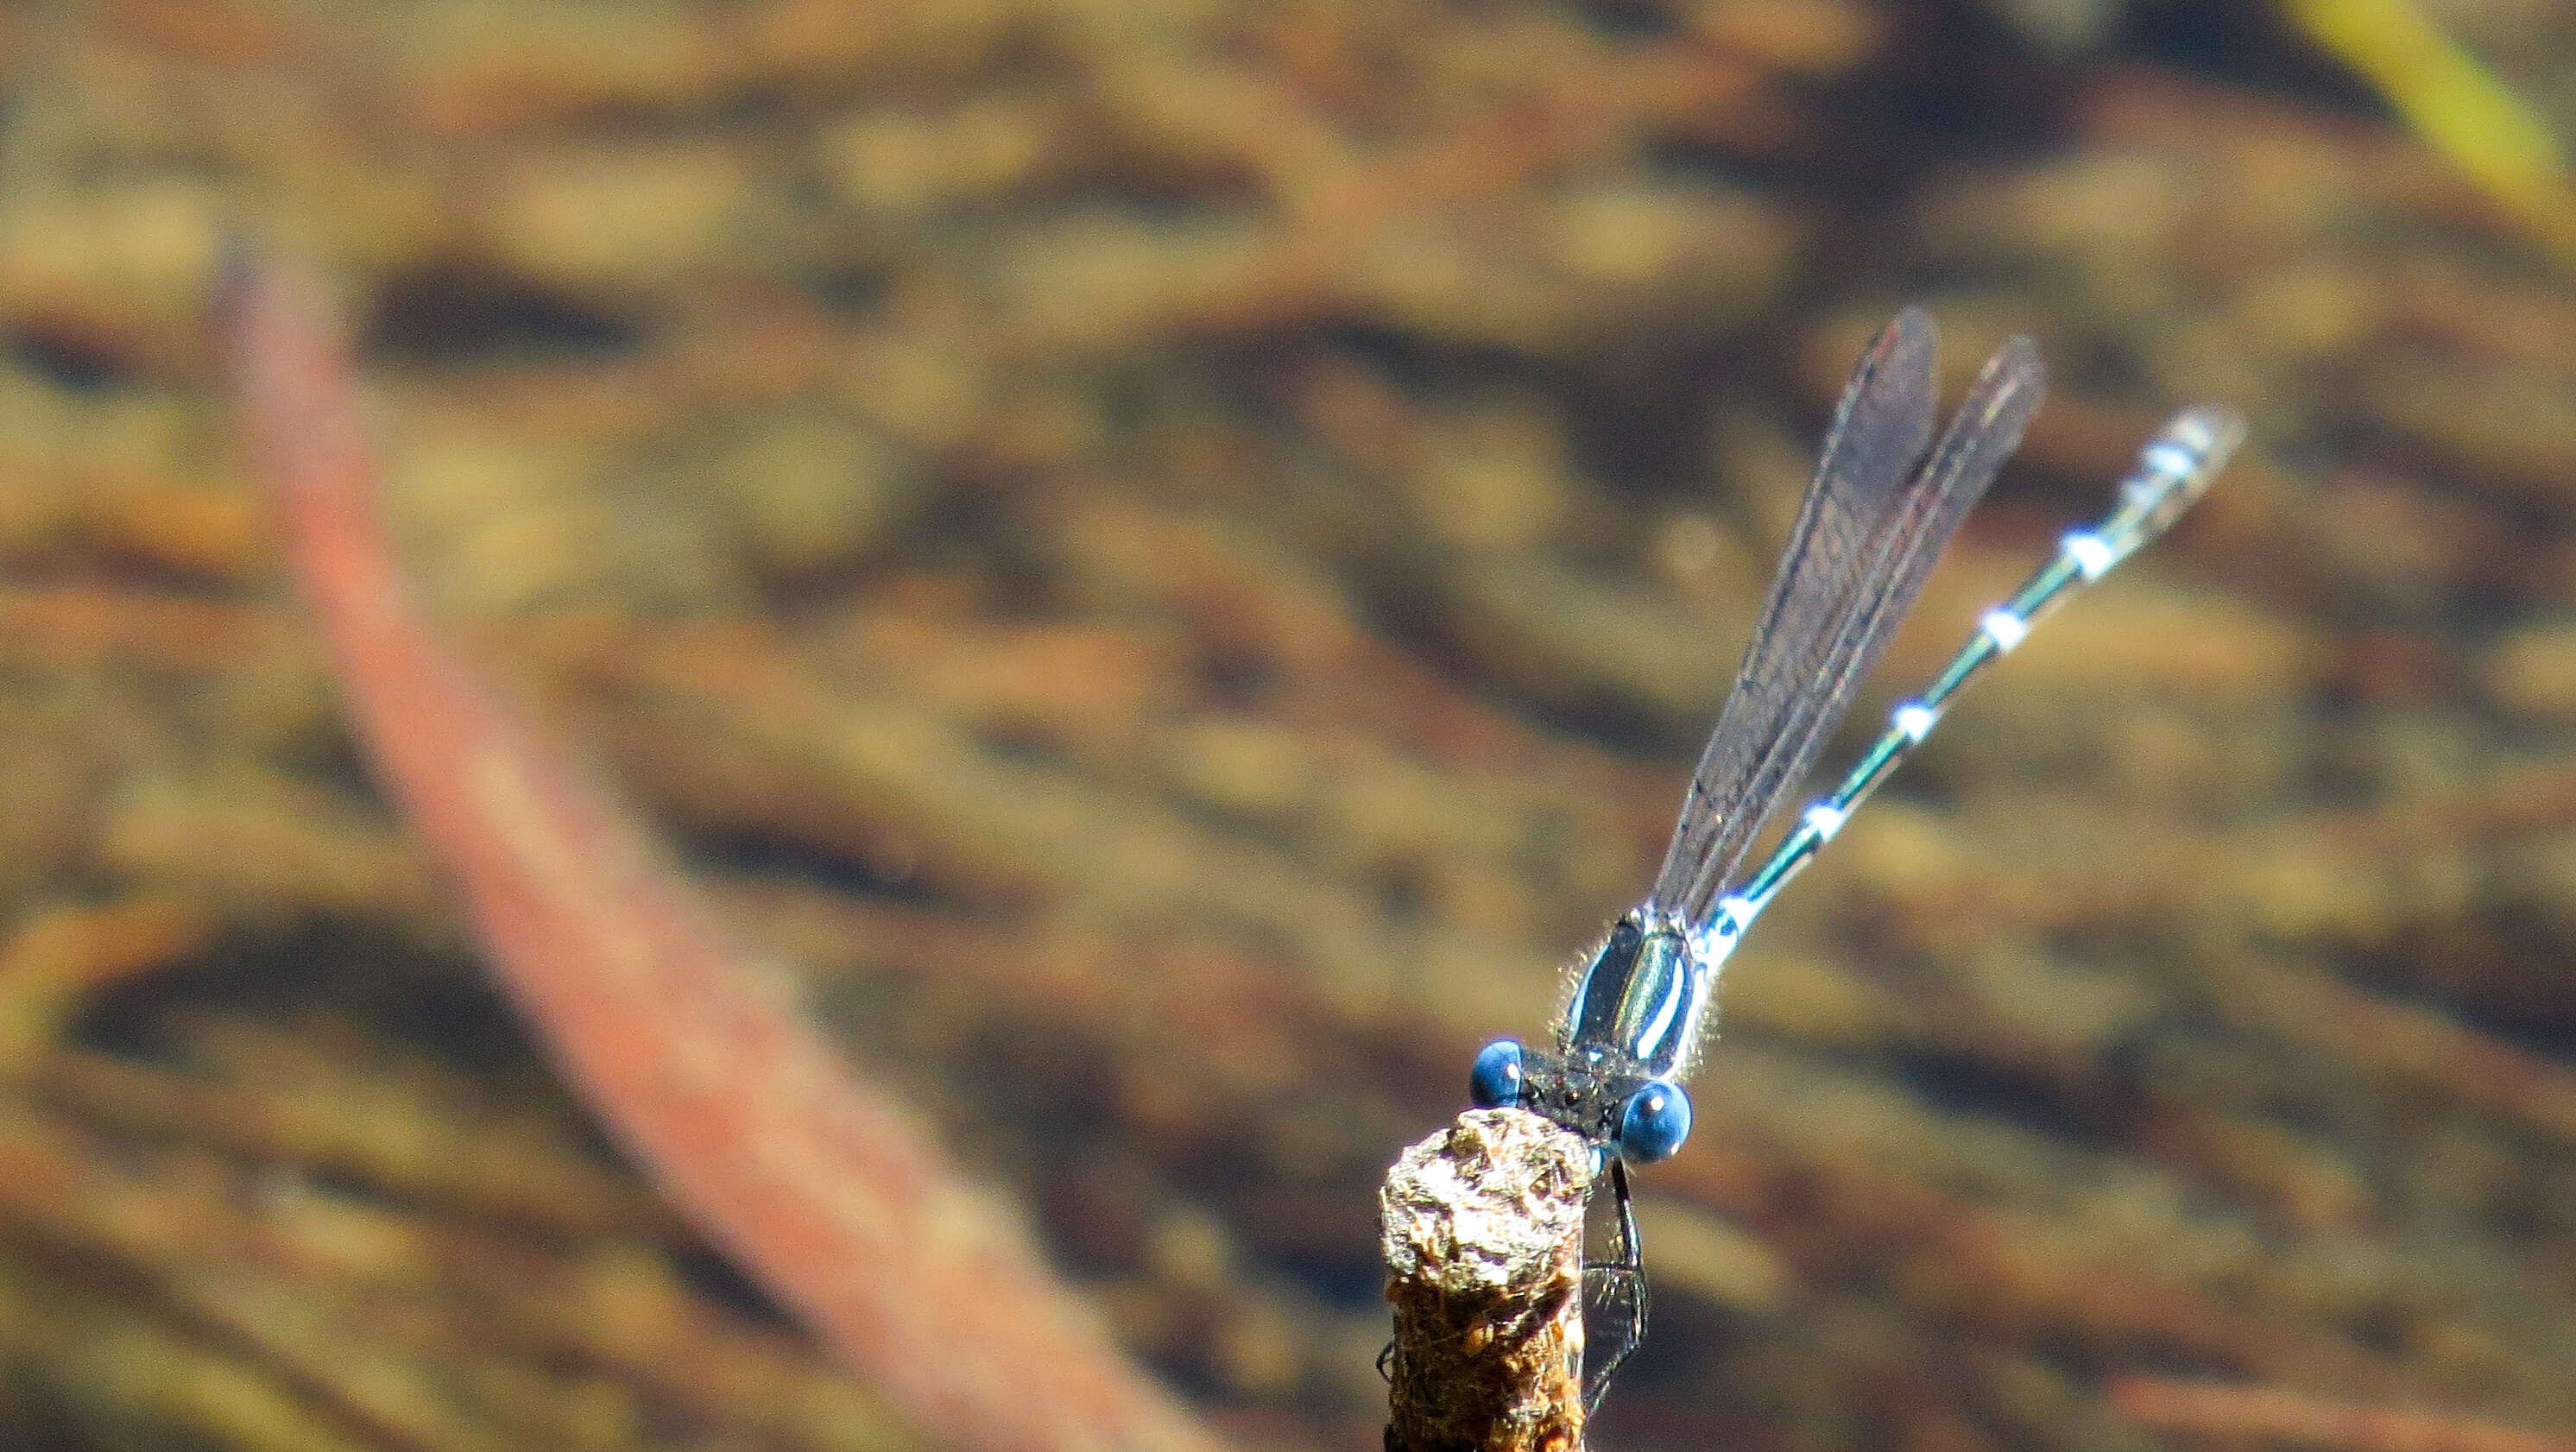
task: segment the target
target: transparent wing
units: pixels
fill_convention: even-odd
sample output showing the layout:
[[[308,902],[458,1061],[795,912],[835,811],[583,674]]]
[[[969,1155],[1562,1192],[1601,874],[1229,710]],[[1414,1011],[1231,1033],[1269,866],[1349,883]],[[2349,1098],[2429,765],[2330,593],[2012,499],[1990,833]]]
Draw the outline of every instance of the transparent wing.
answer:
[[[1648,909],[1703,924],[1734,879],[1755,836],[1782,796],[1801,782],[1920,590],[1938,554],[2016,446],[2043,389],[2044,369],[2030,340],[2016,336],[1989,360],[1935,452],[1916,469],[1932,425],[1934,329],[1927,315],[1909,307],[1885,330],[1857,366],[1826,439],[1823,455],[1730,696],[1689,786],[1673,839],[1648,900]]]
[[[2044,394],[2045,369],[2033,340],[2016,334],[1988,359],[1948,429],[1905,497],[1906,513],[1889,537],[1892,548],[1874,578],[1874,597],[1854,626],[1844,675],[1832,684],[1830,710],[1821,731],[1829,734],[1897,631],[1946,545],[2016,449]]]
[[[1909,307],[1885,328],[1855,367],[1827,433],[1820,459],[1734,684],[1690,784],[1670,848],[1647,903],[1655,909],[1696,915],[1735,869],[1771,806],[1794,778],[1789,771],[1805,736],[1814,736],[1815,683],[1831,678],[1831,649],[1861,601],[1864,576],[1930,437],[1933,421],[1935,328],[1926,312]]]

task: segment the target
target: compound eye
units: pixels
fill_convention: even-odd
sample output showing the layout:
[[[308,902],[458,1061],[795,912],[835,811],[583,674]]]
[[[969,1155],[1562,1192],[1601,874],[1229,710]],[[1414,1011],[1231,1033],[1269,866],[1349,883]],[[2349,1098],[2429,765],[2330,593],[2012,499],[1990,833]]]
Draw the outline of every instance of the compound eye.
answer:
[[[1477,1108],[1490,1109],[1517,1106],[1521,1101],[1524,1085],[1523,1053],[1520,1044],[1511,1040],[1499,1040],[1485,1046],[1475,1059],[1470,1078],[1471,1099]]]
[[[1622,1111],[1617,1134],[1620,1156],[1633,1163],[1653,1163],[1673,1155],[1685,1140],[1691,1127],[1691,1111],[1688,1097],[1678,1085],[1653,1080],[1630,1095]]]

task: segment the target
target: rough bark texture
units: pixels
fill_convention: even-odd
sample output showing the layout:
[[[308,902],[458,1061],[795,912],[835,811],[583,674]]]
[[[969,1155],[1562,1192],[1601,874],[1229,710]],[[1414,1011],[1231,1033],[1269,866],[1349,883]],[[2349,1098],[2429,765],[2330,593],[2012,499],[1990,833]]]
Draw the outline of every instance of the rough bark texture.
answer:
[[[1395,1314],[1388,1452],[1538,1452],[1568,1452],[1582,1443],[1582,1262],[1585,1206],[1591,1178],[1591,1150],[1576,1136],[1518,1109],[1466,1112],[1444,1131],[1405,1150],[1381,1192],[1383,1245]]]

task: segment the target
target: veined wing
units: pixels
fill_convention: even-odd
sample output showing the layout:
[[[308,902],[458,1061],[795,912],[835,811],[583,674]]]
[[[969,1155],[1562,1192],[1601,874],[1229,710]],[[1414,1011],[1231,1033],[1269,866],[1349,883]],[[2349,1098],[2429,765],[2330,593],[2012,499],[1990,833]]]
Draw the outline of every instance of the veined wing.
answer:
[[[1801,782],[1921,589],[1938,554],[2015,448],[2043,389],[2044,369],[2029,339],[2013,337],[1989,360],[1936,450],[1916,468],[1932,429],[1934,329],[1926,313],[1909,307],[1882,333],[1857,366],[1840,404],[1817,470],[1736,681],[1687,791],[1671,845],[1647,901],[1649,910],[1703,925],[1736,875],[1755,836],[1783,796]]]

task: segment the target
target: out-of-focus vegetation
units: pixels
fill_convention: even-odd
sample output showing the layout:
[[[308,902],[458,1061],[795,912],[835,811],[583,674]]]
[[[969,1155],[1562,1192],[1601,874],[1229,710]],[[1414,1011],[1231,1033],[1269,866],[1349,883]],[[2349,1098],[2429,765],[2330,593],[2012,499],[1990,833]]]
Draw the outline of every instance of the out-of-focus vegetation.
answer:
[[[1879,699],[1906,688],[2107,486],[2166,409],[2202,397],[2243,407],[2259,441],[2183,528],[2018,650],[1783,901],[1731,968],[1689,1150],[1641,1178],[1657,1322],[1597,1433],[1615,1446],[2141,1448],[2195,1440],[2145,1379],[2200,1377],[2292,1399],[2566,1436],[2576,1396],[2576,280],[2533,232],[2275,11],[2147,3],[2045,31],[2025,11],[1811,0],[1430,4],[301,3],[103,2],[0,13],[0,1202],[0,1445],[49,1448],[846,1448],[914,1443],[607,1152],[482,977],[439,873],[365,780],[216,391],[203,313],[220,236],[240,226],[325,262],[364,332],[398,527],[423,590],[476,655],[639,801],[868,1072],[898,1086],[1031,1213],[1127,1342],[1244,1445],[1372,1445],[1381,1401],[1372,1191],[1388,1157],[1455,1111],[1478,1042],[1541,1029],[1563,964],[1642,888],[1787,526],[1822,412],[1861,341],[1905,299],[1933,305],[1961,368],[2026,329],[2054,364],[2053,402],[1893,653]],[[2560,137],[2576,134],[2576,10],[2535,0],[2430,17]]]
[[[2371,81],[2415,131],[2526,220],[2538,240],[2566,264],[2576,264],[2576,188],[2571,188],[2566,150],[2548,124],[2475,55],[2451,39],[2422,9],[2406,0],[2293,0],[2287,11],[2319,43]]]

